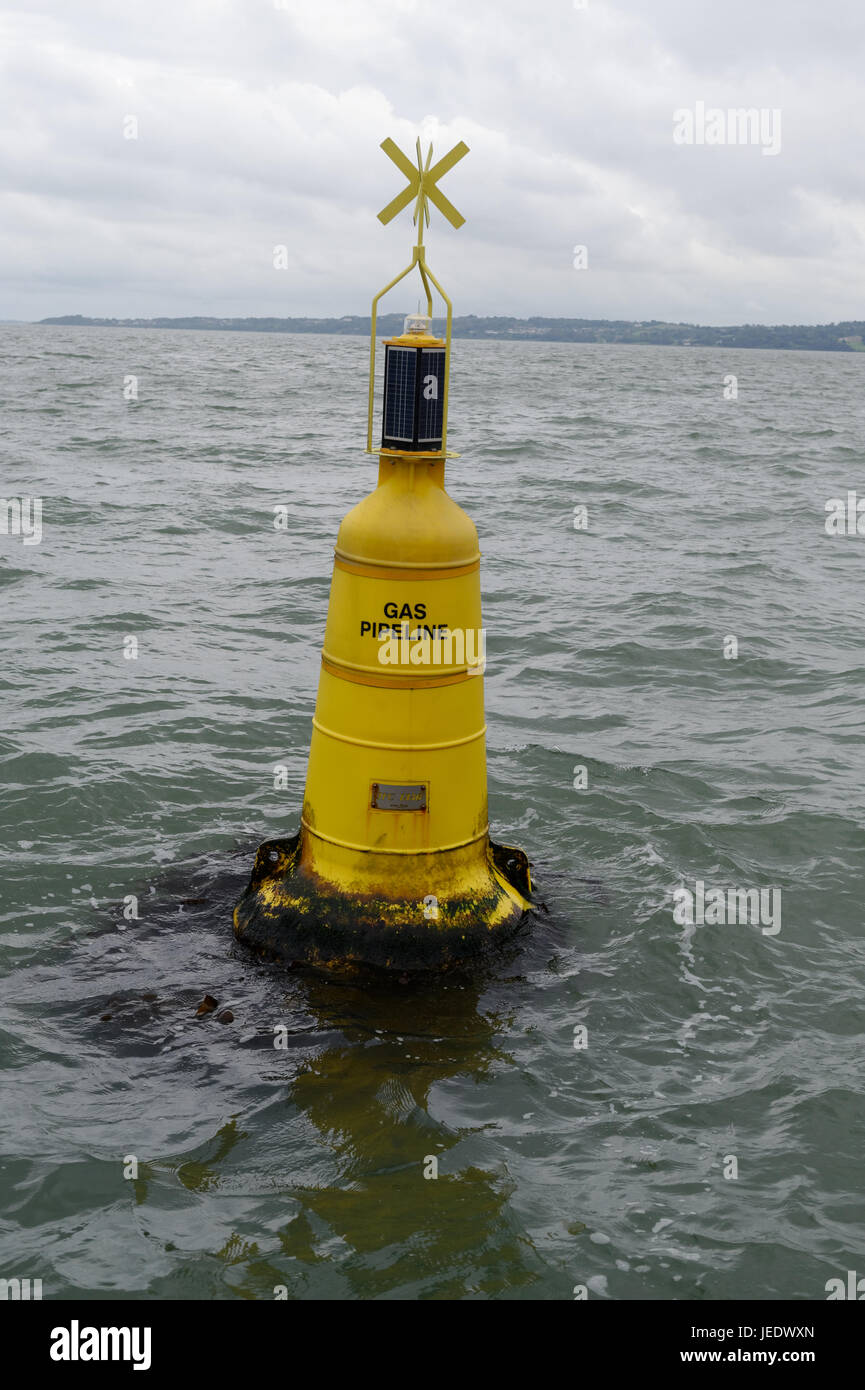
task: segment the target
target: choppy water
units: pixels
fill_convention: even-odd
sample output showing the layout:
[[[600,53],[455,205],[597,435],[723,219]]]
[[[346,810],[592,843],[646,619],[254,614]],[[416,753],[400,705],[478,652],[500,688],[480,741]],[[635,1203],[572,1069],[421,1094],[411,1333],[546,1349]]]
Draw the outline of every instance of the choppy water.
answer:
[[[44,498],[42,544],[0,535],[2,836],[0,1276],[42,1277],[46,1297],[270,1298],[279,1284],[294,1298],[572,1298],[575,1284],[610,1299],[824,1298],[825,1280],[863,1267],[863,875],[865,871],[862,614],[864,538],[825,535],[824,502],[863,483],[862,356],[457,342],[454,357],[450,490],[478,523],[484,562],[491,821],[498,836],[527,848],[546,907],[509,963],[477,982],[343,985],[253,961],[231,941],[230,912],[258,841],[297,827],[336,527],[373,482],[376,467],[363,454],[366,348],[357,340],[292,335],[0,328],[0,493]],[[781,889],[782,929],[674,923],[672,890],[700,879],[708,886]],[[206,992],[235,1014],[232,1024],[194,1015]],[[118,903],[138,895],[141,917],[118,930]],[[287,534],[271,525],[277,503],[292,509]],[[724,374],[739,376],[739,400],[722,399]],[[289,790],[273,791],[274,764],[288,765]],[[137,402],[122,398],[127,375],[139,377]],[[426,1155],[439,1157],[439,1179],[423,1178]],[[589,529],[574,530],[574,507],[586,504]],[[139,1159],[138,1180],[123,1179],[125,1157]],[[738,660],[723,659],[727,636],[739,637]],[[123,658],[128,635],[139,638],[138,660]],[[276,1025],[287,1026],[287,1049],[273,1049]]]

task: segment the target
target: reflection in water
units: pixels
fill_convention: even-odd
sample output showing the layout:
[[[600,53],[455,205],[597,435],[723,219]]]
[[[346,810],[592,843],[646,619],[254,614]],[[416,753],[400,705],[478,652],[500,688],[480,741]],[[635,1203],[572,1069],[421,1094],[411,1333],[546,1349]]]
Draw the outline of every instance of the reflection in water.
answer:
[[[487,1294],[533,1280],[526,1266],[526,1240],[509,1217],[507,1200],[514,1187],[507,1174],[472,1166],[458,1171],[447,1159],[466,1131],[452,1128],[430,1099],[434,1090],[458,1075],[482,1086],[492,1066],[513,1064],[494,1039],[508,1028],[504,1013],[479,1011],[479,986],[470,982],[415,982],[405,987],[383,982],[345,985],[314,978],[303,981],[306,1002],[324,1030],[339,1029],[344,1039],[303,1066],[290,1089],[290,1100],[314,1126],[336,1160],[338,1181],[292,1189],[302,1207],[280,1236],[287,1255],[309,1258],[312,1231],[323,1223],[339,1240],[365,1258],[354,1281],[349,1260],[346,1273],[356,1296],[373,1297],[399,1288],[404,1297],[413,1297],[421,1280],[435,1280],[435,1297],[464,1297],[467,1291],[460,1272],[464,1257],[484,1252],[485,1275],[477,1290]],[[424,1176],[438,1165],[438,1177]]]

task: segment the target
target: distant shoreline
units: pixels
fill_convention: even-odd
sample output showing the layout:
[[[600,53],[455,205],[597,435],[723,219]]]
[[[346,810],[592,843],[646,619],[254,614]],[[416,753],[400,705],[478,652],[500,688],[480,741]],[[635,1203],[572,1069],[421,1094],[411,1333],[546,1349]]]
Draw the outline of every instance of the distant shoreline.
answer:
[[[709,347],[764,348],[850,352],[865,351],[865,320],[822,325],[748,325],[717,327],[657,321],[623,321],[533,317],[527,318],[458,316],[453,319],[453,337],[484,339]],[[369,317],[347,316],[340,318],[239,318],[197,317],[116,319],[73,315],[44,318],[37,323],[52,326],[181,329],[219,331],[334,334],[368,337],[370,329]],[[382,337],[402,331],[403,314],[379,315],[376,328]]]

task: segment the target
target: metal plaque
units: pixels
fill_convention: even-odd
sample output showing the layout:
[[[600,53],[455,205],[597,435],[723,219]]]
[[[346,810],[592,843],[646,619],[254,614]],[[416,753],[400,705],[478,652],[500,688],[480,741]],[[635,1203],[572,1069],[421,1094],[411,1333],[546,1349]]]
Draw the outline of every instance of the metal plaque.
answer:
[[[427,784],[388,784],[373,782],[371,790],[371,808],[401,811],[427,811]]]

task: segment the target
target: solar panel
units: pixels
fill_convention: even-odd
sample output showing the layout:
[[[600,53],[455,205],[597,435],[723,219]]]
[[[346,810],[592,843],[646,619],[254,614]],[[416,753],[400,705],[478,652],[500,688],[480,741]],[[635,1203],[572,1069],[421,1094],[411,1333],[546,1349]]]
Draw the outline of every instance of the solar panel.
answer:
[[[382,447],[409,450],[434,450],[441,448],[445,376],[445,349],[413,347],[387,344],[385,348],[385,372]]]
[[[418,444],[433,444],[440,447],[442,435],[442,425],[445,353],[444,349],[421,349],[421,387],[419,404],[417,438]]]
[[[386,352],[383,444],[395,447],[411,446],[414,440],[415,389],[418,349],[388,346]]]

